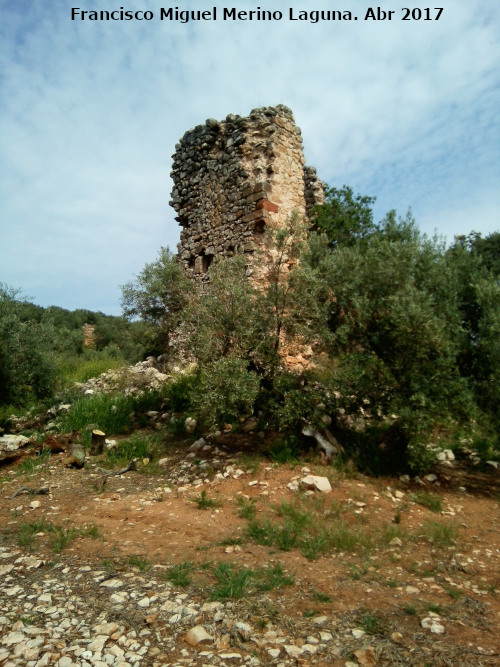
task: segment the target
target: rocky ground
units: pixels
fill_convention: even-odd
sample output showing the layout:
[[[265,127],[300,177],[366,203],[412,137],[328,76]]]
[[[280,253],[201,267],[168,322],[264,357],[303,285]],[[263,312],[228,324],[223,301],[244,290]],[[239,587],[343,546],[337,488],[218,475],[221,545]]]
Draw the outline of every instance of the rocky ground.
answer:
[[[455,462],[443,461],[428,480],[376,479],[338,472],[315,457],[298,465],[273,463],[254,455],[256,436],[228,434],[190,449],[163,438],[156,458],[137,462],[137,469],[118,475],[104,475],[105,457],[88,459],[81,470],[63,467],[64,453],[54,454],[40,465],[7,461],[0,470],[0,517],[0,666],[42,666],[150,667],[220,665],[431,665],[474,666],[499,664],[500,578],[500,483],[495,468],[480,474]],[[300,482],[308,473],[329,478],[332,490],[326,493],[304,489]],[[301,539],[295,541],[285,531],[287,519],[309,526]],[[323,523],[339,540],[323,550],[320,543]]]

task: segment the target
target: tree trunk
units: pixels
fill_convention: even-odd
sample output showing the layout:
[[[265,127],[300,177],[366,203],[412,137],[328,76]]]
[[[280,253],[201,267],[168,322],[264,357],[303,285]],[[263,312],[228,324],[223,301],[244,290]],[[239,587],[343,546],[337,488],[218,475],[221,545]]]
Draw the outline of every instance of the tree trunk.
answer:
[[[98,455],[102,454],[104,448],[105,440],[105,433],[97,429],[92,431],[90,451],[90,455]]]

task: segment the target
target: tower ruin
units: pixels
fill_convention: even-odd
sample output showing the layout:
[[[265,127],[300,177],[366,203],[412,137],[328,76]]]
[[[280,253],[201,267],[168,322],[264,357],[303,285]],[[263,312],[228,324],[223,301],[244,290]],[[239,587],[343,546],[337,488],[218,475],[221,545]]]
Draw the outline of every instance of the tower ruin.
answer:
[[[247,118],[230,114],[221,122],[211,119],[187,132],[176,146],[171,176],[174,182],[170,204],[177,213],[176,219],[182,227],[178,258],[188,276],[199,282],[206,281],[208,268],[216,256],[230,256],[236,253],[246,253],[251,256],[257,251],[269,249],[269,228],[281,228],[293,212],[303,217],[308,215],[312,208],[324,202],[324,184],[318,179],[315,168],[305,166],[300,128],[296,126],[291,110],[282,105],[254,109]]]

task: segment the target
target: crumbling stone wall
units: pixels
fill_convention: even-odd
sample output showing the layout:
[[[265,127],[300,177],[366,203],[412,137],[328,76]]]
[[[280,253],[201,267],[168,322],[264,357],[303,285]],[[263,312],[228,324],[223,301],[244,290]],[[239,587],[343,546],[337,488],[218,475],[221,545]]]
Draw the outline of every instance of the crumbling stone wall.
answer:
[[[292,112],[285,105],[253,109],[248,117],[229,115],[221,122],[211,119],[187,132],[177,145],[171,174],[174,182],[171,204],[177,212],[176,219],[182,227],[178,257],[188,276],[202,282],[213,259],[219,255],[231,255],[237,252],[249,253],[249,263],[256,250],[270,251],[270,243],[268,229],[281,227],[295,210],[299,216],[306,216],[312,207],[324,201],[324,184],[318,179],[315,169],[304,166],[304,161],[301,133],[294,120]]]

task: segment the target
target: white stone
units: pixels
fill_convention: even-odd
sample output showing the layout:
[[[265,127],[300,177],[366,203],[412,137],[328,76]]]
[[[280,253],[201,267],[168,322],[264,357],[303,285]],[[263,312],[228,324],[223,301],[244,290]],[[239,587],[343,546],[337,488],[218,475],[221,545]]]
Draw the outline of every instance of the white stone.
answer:
[[[317,476],[313,475],[308,475],[300,480],[300,484],[306,488],[311,489],[315,489],[321,492],[326,493],[331,492],[332,488],[329,481],[326,477]]]
[[[100,587],[103,587],[113,589],[117,589],[123,586],[123,581],[119,580],[120,579],[112,578],[114,579],[109,579],[105,581],[100,584]]]
[[[25,640],[26,639],[25,635],[19,632],[11,632],[2,638],[2,644],[5,646],[9,646],[17,644]]]
[[[197,420],[191,417],[187,417],[185,421],[185,429],[188,434],[189,434],[193,433],[196,429],[197,425]]]
[[[284,645],[284,649],[289,656],[293,658],[298,658],[303,653],[303,649],[297,646],[293,645]]]
[[[98,635],[92,642],[88,644],[87,648],[91,651],[96,652],[102,651],[105,644],[108,640],[110,636],[104,635]]]
[[[199,625],[190,629],[187,633],[184,638],[185,642],[192,646],[196,646],[200,644],[205,644],[213,642],[213,637],[207,632],[203,626]]]
[[[329,619],[329,617],[327,616],[317,616],[312,619],[313,624],[317,626],[321,626],[325,624]]]
[[[359,628],[355,628],[351,630],[351,634],[352,634],[354,638],[359,639],[365,635],[366,634],[365,631]]]
[[[443,625],[439,623],[437,619],[430,616],[421,620],[421,625],[424,629],[428,629],[431,632],[435,634],[442,634],[446,631]]]

